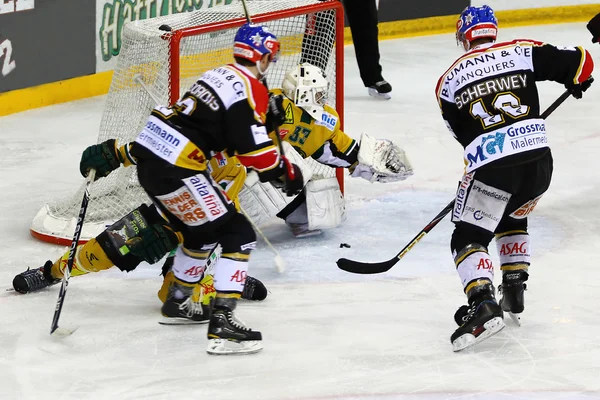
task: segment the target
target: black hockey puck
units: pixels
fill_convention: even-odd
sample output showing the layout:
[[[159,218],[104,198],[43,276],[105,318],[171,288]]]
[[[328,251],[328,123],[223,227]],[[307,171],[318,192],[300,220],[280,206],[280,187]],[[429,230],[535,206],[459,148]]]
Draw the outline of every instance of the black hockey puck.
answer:
[[[157,29],[164,31],[171,32],[172,30],[172,29],[169,25],[163,24]]]
[[[345,243],[341,243],[339,247],[342,248],[351,248],[351,246],[349,244]]]

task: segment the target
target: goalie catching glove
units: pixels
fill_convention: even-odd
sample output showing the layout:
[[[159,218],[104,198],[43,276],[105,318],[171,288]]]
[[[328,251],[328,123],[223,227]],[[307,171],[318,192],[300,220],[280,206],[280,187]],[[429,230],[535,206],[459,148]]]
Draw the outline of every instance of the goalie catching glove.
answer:
[[[357,163],[349,168],[352,177],[360,177],[371,182],[380,182],[384,183],[404,180],[414,174],[413,169],[404,151],[392,142],[384,139],[376,139],[365,133],[362,133]]]

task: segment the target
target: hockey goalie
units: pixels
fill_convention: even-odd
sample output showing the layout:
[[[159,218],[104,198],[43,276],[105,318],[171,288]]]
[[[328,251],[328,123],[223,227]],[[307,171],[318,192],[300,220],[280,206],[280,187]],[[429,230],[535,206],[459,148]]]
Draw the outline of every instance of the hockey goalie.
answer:
[[[286,74],[281,89],[270,90],[271,102],[278,111],[281,138],[286,156],[301,168],[305,181],[304,191],[294,198],[287,197],[271,183],[260,183],[255,173],[249,173],[245,185],[240,194],[240,202],[243,209],[258,226],[275,216],[283,219],[297,238],[321,234],[323,229],[336,228],[345,218],[344,199],[335,177],[327,178],[315,171],[303,160],[310,157],[319,163],[333,168],[347,168],[352,177],[360,177],[371,182],[391,182],[404,180],[413,174],[413,169],[404,151],[390,140],[376,139],[363,132],[359,143],[341,130],[339,117],[335,109],[326,104],[329,85],[321,69],[308,63],[298,65]],[[273,130],[270,135],[275,139]]]

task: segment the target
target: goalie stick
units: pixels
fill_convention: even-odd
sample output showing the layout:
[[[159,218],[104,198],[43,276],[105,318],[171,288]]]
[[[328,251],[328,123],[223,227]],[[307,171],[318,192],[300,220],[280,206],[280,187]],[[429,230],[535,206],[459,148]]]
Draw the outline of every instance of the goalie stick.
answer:
[[[67,267],[64,272],[56,306],[52,322],[50,334],[55,337],[61,338],[71,335],[76,329],[59,328],[58,324],[65,298],[69,280],[73,268],[74,260],[88,206],[90,196],[89,189],[95,178],[96,171],[92,168],[88,173],[81,206],[78,217],[74,233],[74,236],[70,247]]]
[[[339,268],[345,271],[358,274],[376,274],[386,272],[389,270],[399,261],[428,233],[453,209],[454,205],[454,199],[431,221],[395,256],[389,260],[377,263],[360,262],[344,258],[338,259],[336,263]],[[545,119],[551,114],[572,94],[567,90],[560,96],[541,114],[541,118]]]

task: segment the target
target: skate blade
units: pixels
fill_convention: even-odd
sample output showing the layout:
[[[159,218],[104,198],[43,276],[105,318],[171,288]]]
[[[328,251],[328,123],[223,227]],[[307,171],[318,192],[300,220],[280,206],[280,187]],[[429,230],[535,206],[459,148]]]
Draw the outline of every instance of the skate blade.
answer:
[[[323,232],[323,231],[318,229],[316,230],[310,230],[306,231],[296,234],[294,234],[294,237],[299,239],[317,236],[321,235]]]
[[[370,88],[368,88],[368,92],[370,96],[375,98],[387,100],[391,99],[391,93],[379,93],[376,89]]]
[[[173,326],[192,325],[198,325],[207,324],[209,321],[209,319],[206,319],[198,321],[191,320],[186,318],[174,317],[167,317],[163,316],[163,318],[157,322],[161,325]]]
[[[54,331],[51,334],[52,337],[58,339],[62,339],[72,335],[78,328],[70,329],[59,327]]]
[[[521,326],[521,322],[520,317],[521,313],[518,313],[506,312],[514,323],[518,326],[520,327]]]
[[[480,335],[476,337],[471,334],[465,334],[456,339],[453,343],[453,351],[458,352],[473,346],[482,341],[494,335],[503,329],[505,326],[503,319],[500,317],[495,317],[483,324],[485,329]]]
[[[209,339],[208,342],[207,353],[213,355],[240,355],[256,353],[263,350],[262,341],[247,341],[237,342],[224,339]]]

